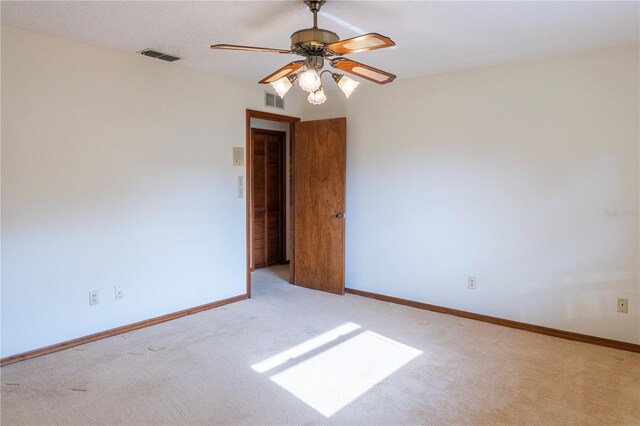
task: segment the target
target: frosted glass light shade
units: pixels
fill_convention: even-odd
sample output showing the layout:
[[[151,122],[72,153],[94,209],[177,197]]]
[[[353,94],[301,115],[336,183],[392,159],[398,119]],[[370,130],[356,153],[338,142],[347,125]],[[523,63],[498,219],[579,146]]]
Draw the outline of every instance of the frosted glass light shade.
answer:
[[[310,93],[308,97],[308,101],[312,104],[315,105],[319,105],[325,102],[327,98],[326,97],[322,88],[318,90]]]
[[[272,83],[271,84],[273,88],[278,94],[281,98],[284,98],[285,94],[290,90],[293,85],[288,77],[284,77]]]
[[[313,69],[309,69],[301,74],[299,78],[299,84],[302,89],[308,92],[314,92],[318,90],[321,86],[321,79],[317,71]]]
[[[338,82],[338,86],[343,92],[346,96],[346,98],[348,98],[360,83],[354,80],[353,80],[346,76],[342,76]]]

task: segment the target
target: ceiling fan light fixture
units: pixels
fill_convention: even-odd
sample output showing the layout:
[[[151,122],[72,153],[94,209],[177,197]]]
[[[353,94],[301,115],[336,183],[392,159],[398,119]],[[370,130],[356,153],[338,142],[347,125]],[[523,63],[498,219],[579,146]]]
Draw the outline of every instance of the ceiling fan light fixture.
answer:
[[[321,79],[318,73],[315,69],[309,69],[300,74],[299,80],[299,84],[302,89],[308,92],[312,93],[316,91],[321,88]]]
[[[305,59],[291,62],[260,80],[259,84],[270,84],[282,99],[298,80],[301,89],[309,93],[308,100],[312,105],[320,105],[327,99],[322,86],[322,76],[328,72],[348,99],[360,83],[342,74],[323,69],[327,60],[332,67],[350,75],[354,75],[381,85],[391,83],[397,77],[393,74],[353,60],[342,55],[392,47],[396,45],[389,37],[376,33],[370,33],[342,40],[335,32],[318,27],[318,13],[327,0],[303,0],[313,15],[313,27],[301,29],[290,35],[290,50],[239,45],[223,44],[210,45],[212,49],[261,52],[272,52],[282,54],[295,54]]]
[[[296,75],[284,77],[276,81],[271,83],[272,87],[278,94],[282,98],[284,98],[285,94],[290,90],[294,83],[297,78],[297,73]]]
[[[340,88],[347,98],[350,96],[360,83],[342,74],[333,73],[333,77]]]
[[[309,94],[308,99],[309,102],[314,105],[319,105],[325,102],[327,98],[321,86],[319,89]]]

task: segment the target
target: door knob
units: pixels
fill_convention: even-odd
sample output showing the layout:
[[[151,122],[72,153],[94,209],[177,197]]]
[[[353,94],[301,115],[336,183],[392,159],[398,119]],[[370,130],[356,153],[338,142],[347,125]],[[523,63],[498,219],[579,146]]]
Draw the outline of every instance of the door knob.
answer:
[[[339,219],[343,219],[345,217],[344,213],[340,212],[339,212],[335,214],[335,218]]]

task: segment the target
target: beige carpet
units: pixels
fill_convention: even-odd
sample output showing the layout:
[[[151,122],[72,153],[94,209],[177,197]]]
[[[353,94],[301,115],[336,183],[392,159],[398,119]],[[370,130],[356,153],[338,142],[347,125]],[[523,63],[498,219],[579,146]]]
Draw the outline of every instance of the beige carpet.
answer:
[[[286,268],[279,267],[254,273],[254,295],[252,299],[2,368],[1,419],[2,425],[21,424],[484,424],[526,423],[531,424],[640,424],[640,355],[525,332],[348,295],[342,297],[291,286],[285,283]]]

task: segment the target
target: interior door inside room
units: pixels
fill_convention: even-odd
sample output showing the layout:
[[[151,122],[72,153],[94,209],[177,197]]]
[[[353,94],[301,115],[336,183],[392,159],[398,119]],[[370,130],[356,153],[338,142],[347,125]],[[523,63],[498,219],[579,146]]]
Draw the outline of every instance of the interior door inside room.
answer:
[[[297,285],[338,294],[345,294],[345,233],[346,179],[346,118],[334,119],[298,122],[294,124],[295,130],[292,147],[292,168],[293,182],[292,193],[293,245],[290,272],[292,282]]]
[[[252,128],[252,139],[251,208],[251,223],[252,269],[258,269],[284,263],[287,257],[286,252],[286,181],[285,176],[286,132],[255,128]]]

